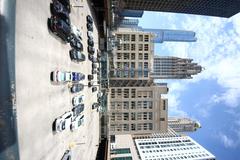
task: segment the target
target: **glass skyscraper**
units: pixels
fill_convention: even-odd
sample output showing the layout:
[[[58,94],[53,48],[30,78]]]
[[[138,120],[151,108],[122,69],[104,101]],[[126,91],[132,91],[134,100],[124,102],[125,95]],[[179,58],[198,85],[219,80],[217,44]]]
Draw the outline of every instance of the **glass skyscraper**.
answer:
[[[154,56],[153,69],[153,73],[152,71],[151,77],[155,79],[191,79],[193,74],[194,75],[197,74],[201,72],[203,68],[199,65],[196,63],[192,63],[192,59],[185,58],[171,57]]]
[[[167,41],[184,42],[194,42],[198,39],[195,36],[195,32],[191,31],[178,30],[174,30],[158,29],[150,29],[144,28],[142,29],[146,32],[149,32],[154,33],[156,37],[154,39],[154,43],[164,43],[162,42]]]

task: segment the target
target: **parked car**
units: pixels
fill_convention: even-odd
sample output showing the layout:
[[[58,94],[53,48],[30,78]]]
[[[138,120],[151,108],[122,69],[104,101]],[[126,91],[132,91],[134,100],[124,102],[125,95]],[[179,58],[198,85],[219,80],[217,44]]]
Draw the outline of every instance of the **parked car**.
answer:
[[[80,104],[76,106],[72,109],[73,115],[73,117],[75,117],[79,115],[83,112],[84,108],[84,104]]]
[[[86,59],[84,54],[81,52],[75,49],[72,49],[69,51],[71,60],[78,62],[86,61],[84,60]]]
[[[93,39],[88,39],[88,45],[92,47],[94,46],[94,42]]]
[[[52,16],[51,18],[48,18],[48,26],[51,31],[56,35],[61,38],[64,42],[69,42],[70,39],[71,29],[68,23],[56,16]]]
[[[70,1],[68,0],[58,0],[58,1],[66,7],[69,13],[71,12],[71,10]],[[55,1],[56,1],[56,0],[52,0]]]
[[[96,69],[97,68],[97,64],[93,63],[92,64],[92,69]]]
[[[70,129],[70,127],[72,119],[73,113],[72,111],[69,111],[65,113],[61,116],[56,119],[55,120],[53,126],[53,130],[57,132],[61,132],[67,129]]]
[[[87,33],[88,39],[92,39],[93,41],[93,33],[91,31],[87,31]]]
[[[77,129],[83,124],[84,120],[84,115],[79,115],[81,116],[77,116],[74,120],[73,122],[72,120],[71,129],[73,131]]]
[[[93,31],[93,24],[89,23],[87,23],[87,30],[89,31]]]
[[[88,75],[88,80],[90,81],[94,79],[94,76],[92,75]]]
[[[94,109],[98,107],[99,105],[99,104],[95,102],[95,103],[92,104],[92,109]]]
[[[54,15],[60,17],[62,19],[69,24],[70,24],[69,12],[68,11],[65,6],[58,1],[56,0],[54,0],[53,3],[50,3],[50,10],[53,16]]]
[[[71,91],[72,93],[76,93],[82,91],[84,89],[84,85],[79,83],[75,84],[74,83],[71,87]]]
[[[83,50],[83,46],[80,39],[75,35],[73,34],[71,34],[70,44],[72,48],[77,49],[75,50],[82,51]]]
[[[92,92],[93,92],[97,91],[97,87],[92,87]]]
[[[80,81],[85,79],[85,75],[81,73],[77,72],[72,72],[72,80],[73,82]]]
[[[88,46],[88,51],[90,54],[94,54],[95,50],[94,47]]]
[[[71,33],[75,35],[75,36],[81,40],[82,40],[82,33],[76,26],[72,24],[71,27]]]
[[[89,15],[86,16],[87,22],[87,23],[91,23],[92,25],[93,21],[93,20],[91,16]]]
[[[71,150],[66,150],[61,160],[71,160]]]
[[[97,74],[98,73],[97,70],[92,69],[92,74]]]
[[[88,83],[88,87],[92,87],[93,86],[93,82],[91,81],[89,82]]]
[[[82,103],[84,99],[84,95],[78,95],[72,98],[72,102],[73,106],[76,106]]]
[[[56,70],[57,71],[53,71],[50,73],[51,81],[56,82],[67,82],[72,81],[72,76],[71,72],[67,72]]]

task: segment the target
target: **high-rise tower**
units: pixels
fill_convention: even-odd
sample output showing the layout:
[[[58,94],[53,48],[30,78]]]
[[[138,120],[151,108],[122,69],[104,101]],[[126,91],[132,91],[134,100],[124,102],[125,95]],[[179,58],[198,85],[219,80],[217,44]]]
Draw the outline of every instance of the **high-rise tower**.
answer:
[[[201,126],[199,122],[197,121],[192,120],[189,118],[172,117],[169,117],[168,120],[168,126],[172,128],[174,131],[179,133],[186,132],[193,132],[197,130],[199,128],[201,128]]]
[[[142,29],[146,32],[149,32],[155,34],[154,43],[163,43],[165,41],[183,42],[196,42],[197,40],[197,38],[195,36],[195,32],[191,31],[177,30],[158,29],[152,29],[144,28]]]
[[[206,1],[198,0],[146,0],[120,0],[121,4],[124,9],[139,10],[155,11],[166,12],[183,13],[190,14],[205,15],[209,16],[226,17],[230,17],[236,14],[240,11],[240,1],[236,0],[204,0]]]
[[[193,74],[194,75],[197,74],[201,72],[203,68],[199,65],[196,63],[192,63],[192,59],[185,58],[171,57],[154,56],[153,69],[151,76],[154,79],[191,79]]]

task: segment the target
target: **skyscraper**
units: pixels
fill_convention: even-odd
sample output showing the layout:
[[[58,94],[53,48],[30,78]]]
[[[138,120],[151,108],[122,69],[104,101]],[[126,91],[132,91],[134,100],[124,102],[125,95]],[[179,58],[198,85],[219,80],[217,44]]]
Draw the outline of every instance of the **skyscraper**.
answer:
[[[194,140],[188,136],[177,133],[169,127],[168,132],[164,133],[143,134],[135,135],[116,135],[111,137],[110,143],[108,147],[110,147],[110,154],[108,155],[111,160],[125,159],[128,160],[178,160],[182,159],[187,160],[216,160],[215,156],[208,151]]]
[[[194,42],[198,39],[195,36],[195,32],[191,31],[175,30],[158,29],[150,29],[144,28],[142,29],[146,32],[149,32],[154,34],[157,36],[154,39],[154,43],[163,43],[165,41],[183,42]]]
[[[167,112],[168,104],[167,99],[164,99],[160,96],[163,94],[168,94],[168,89],[167,84],[158,85],[146,87],[138,87],[134,86],[130,87],[111,87],[110,89],[108,101],[109,102],[108,106],[109,120],[109,135],[126,134],[142,134],[158,132],[167,132],[167,127],[168,129],[167,122]]]
[[[197,130],[199,128],[201,128],[201,126],[199,122],[197,121],[192,120],[189,118],[172,117],[169,117],[168,120],[168,126],[174,130],[174,131],[179,133],[186,132],[193,132]]]
[[[201,72],[203,68],[199,65],[196,63],[192,63],[193,60],[191,59],[186,58],[170,57],[171,56],[166,57],[158,56],[154,56],[153,69],[151,76],[154,79],[191,79],[193,74],[194,75],[197,74]]]
[[[123,8],[125,9],[140,10],[154,11],[167,12],[181,13],[192,14],[223,17],[230,17],[236,14],[240,11],[240,1],[236,0],[204,0],[206,1],[198,0],[146,0],[120,0]]]
[[[176,159],[178,160],[182,159],[187,160],[215,160],[215,156],[213,155],[199,144],[191,138],[188,136],[173,136],[175,137],[159,138],[151,138],[135,139],[136,146],[139,154],[141,158],[141,160],[158,159],[167,160],[172,160]]]

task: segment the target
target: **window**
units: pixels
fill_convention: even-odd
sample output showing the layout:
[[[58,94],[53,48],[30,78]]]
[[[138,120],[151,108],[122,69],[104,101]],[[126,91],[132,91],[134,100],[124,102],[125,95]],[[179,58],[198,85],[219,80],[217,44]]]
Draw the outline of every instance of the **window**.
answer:
[[[139,60],[142,60],[143,58],[143,54],[141,53],[139,53]]]
[[[135,42],[134,41],[136,40],[136,36],[135,35],[131,35],[131,41]]]
[[[148,51],[149,49],[149,45],[148,44],[144,44],[144,51]]]
[[[121,157],[111,158],[111,160],[132,160],[132,157],[128,157],[130,156],[126,157]]]
[[[136,89],[131,89],[131,98],[135,98],[136,96]]]
[[[129,53],[124,53],[124,60],[128,60],[129,58]]]
[[[143,40],[143,35],[139,35],[138,37],[140,42],[144,41]]]
[[[128,101],[124,101],[123,104],[124,105],[123,108],[124,109],[128,110],[129,108],[129,102]]]
[[[124,34],[123,37],[123,41],[130,41],[130,35],[128,34]]]
[[[163,110],[166,110],[166,100],[163,100]]]
[[[136,113],[131,113],[131,120],[136,120]]]
[[[137,102],[133,101],[131,103],[131,109],[136,109],[136,103]]]
[[[131,44],[131,51],[135,51],[136,49],[136,44]]]
[[[148,60],[148,53],[144,53],[144,60]]]
[[[165,121],[165,118],[160,118],[160,121]]]
[[[123,113],[123,117],[124,115],[123,119],[125,120],[129,120],[129,113]]]
[[[124,89],[124,98],[129,98],[129,89]]]
[[[135,131],[136,129],[136,124],[131,124],[131,130]]]
[[[130,150],[130,148],[118,148],[120,149],[115,149],[111,150],[111,152],[109,153],[114,154],[126,154],[131,153]]]
[[[135,60],[135,53],[131,53],[131,60]]]
[[[111,89],[111,98],[115,98],[115,89]]]
[[[145,35],[144,37],[144,41],[147,42],[149,42],[149,35]]]
[[[138,49],[139,51],[143,51],[143,44],[139,44]]]
[[[130,44],[123,44],[123,50],[128,51],[130,50]]]
[[[117,53],[117,58],[118,60],[122,59],[121,53]]]

